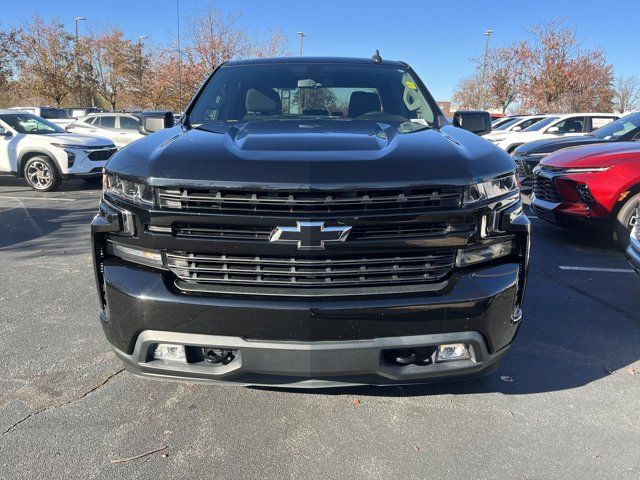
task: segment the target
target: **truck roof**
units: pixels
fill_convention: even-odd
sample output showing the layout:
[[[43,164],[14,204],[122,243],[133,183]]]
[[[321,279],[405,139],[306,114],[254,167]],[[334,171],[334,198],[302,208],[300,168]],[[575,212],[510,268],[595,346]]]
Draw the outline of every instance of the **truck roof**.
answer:
[[[224,65],[246,65],[269,64],[284,64],[299,63],[303,64],[312,63],[330,63],[353,64],[386,65],[400,67],[407,67],[407,63],[400,61],[384,60],[377,62],[370,58],[327,57],[318,57],[293,56],[289,57],[259,58],[250,59],[227,61]]]

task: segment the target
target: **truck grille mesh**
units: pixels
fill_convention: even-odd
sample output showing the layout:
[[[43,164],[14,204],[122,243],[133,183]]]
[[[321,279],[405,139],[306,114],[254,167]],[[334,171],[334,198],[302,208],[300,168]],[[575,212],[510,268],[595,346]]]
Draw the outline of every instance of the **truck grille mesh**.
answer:
[[[450,249],[431,252],[427,255],[385,256],[356,256],[344,258],[324,259],[312,259],[291,257],[215,255],[205,255],[190,253],[166,252],[166,259],[169,269],[181,280],[189,284],[234,284],[256,286],[321,287],[381,285],[407,283],[436,282],[446,276],[452,269],[455,261],[456,251]]]
[[[416,209],[458,208],[462,205],[463,187],[422,187],[407,189],[364,190],[320,192],[310,191],[266,191],[218,190],[159,188],[160,205],[162,209],[173,210],[229,212],[239,214],[267,213],[286,214],[319,214],[353,212],[364,213],[371,211],[402,211]]]
[[[536,198],[547,201],[556,203],[561,201],[561,197],[553,179],[537,174],[534,179],[533,191]]]

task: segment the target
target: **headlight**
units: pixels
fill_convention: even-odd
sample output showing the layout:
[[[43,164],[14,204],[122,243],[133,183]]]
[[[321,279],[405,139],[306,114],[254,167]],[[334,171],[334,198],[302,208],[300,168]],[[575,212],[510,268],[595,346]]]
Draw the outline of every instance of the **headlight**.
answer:
[[[602,172],[607,170],[611,167],[608,166],[604,167],[587,167],[565,168],[559,169],[556,171],[563,173],[591,173]]]
[[[103,191],[112,195],[133,203],[149,206],[154,206],[154,195],[153,188],[148,185],[123,179],[111,174],[105,173],[103,177]]]
[[[483,182],[471,185],[466,189],[465,196],[465,204],[472,204],[499,197],[518,191],[518,184],[515,174],[508,175]]]

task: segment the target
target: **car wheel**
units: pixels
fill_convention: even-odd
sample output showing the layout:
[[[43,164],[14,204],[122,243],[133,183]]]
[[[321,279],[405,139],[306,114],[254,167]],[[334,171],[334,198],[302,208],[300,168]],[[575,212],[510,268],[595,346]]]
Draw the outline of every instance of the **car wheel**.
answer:
[[[56,190],[60,185],[62,181],[61,176],[52,160],[45,156],[34,156],[25,162],[23,169],[23,175],[29,186],[35,190],[45,192]]]
[[[621,247],[626,248],[629,243],[630,232],[634,225],[638,220],[636,213],[636,208],[640,199],[640,192],[627,200],[620,209],[615,219],[614,232],[614,239]]]

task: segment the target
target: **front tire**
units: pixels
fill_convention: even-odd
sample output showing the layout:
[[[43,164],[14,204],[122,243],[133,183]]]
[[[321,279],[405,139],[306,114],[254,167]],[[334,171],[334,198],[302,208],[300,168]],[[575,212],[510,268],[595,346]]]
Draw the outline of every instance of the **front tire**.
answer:
[[[635,215],[637,206],[640,199],[640,193],[637,193],[626,201],[620,209],[615,219],[613,236],[615,241],[622,247],[626,248],[629,243],[630,232],[634,224],[638,220]]]
[[[37,191],[47,192],[56,190],[62,182],[62,178],[57,168],[53,162],[49,157],[42,155],[38,155],[30,158],[25,163],[23,167],[23,176],[31,188]]]

